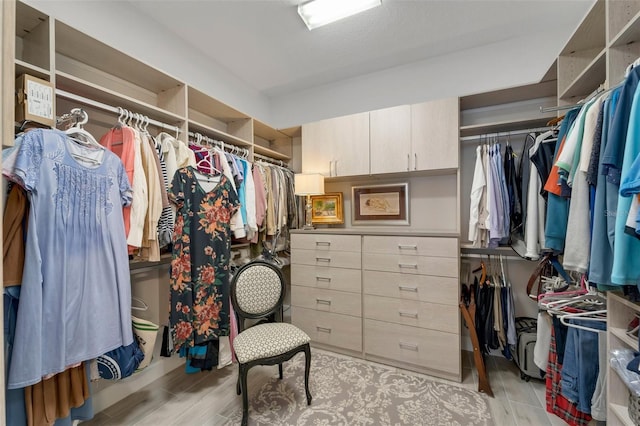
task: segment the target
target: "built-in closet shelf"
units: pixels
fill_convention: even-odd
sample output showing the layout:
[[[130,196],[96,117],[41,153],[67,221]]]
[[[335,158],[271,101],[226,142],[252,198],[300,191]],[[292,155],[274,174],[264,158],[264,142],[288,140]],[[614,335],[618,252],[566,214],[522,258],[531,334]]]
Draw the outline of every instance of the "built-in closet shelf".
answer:
[[[613,37],[610,43],[610,47],[623,46],[640,40],[640,12],[637,12],[635,16],[622,28],[618,34]]]
[[[637,351],[638,345],[638,340],[631,337],[626,334],[626,330],[620,328],[614,327],[610,327],[611,334],[615,336],[622,341],[632,349]]]
[[[287,162],[291,160],[291,157],[274,150],[264,147],[260,145],[254,145],[254,153],[266,156],[277,160],[281,160]]]
[[[192,131],[198,132],[204,135],[212,138],[218,140],[235,145],[244,147],[251,146],[251,142],[235,136],[229,134],[223,131],[217,129],[189,119],[188,123],[189,125],[189,130]]]
[[[79,78],[61,71],[56,71],[56,88],[67,91],[71,93],[115,107],[121,107],[129,110],[135,113],[140,113],[149,117],[171,125],[182,124],[186,118],[155,106],[138,100]]]
[[[553,80],[544,80],[539,83],[498,90],[490,92],[465,96],[460,98],[460,107],[461,111],[472,109],[508,104],[517,102],[528,101],[532,99],[550,97],[556,97],[557,91],[557,82],[554,75]]]
[[[598,47],[604,47],[606,44],[606,31],[605,12],[606,4],[605,0],[597,0],[586,16],[565,46],[560,55],[562,56],[571,54],[578,51],[583,51]]]
[[[567,87],[559,96],[561,99],[565,99],[580,96],[585,96],[597,89],[600,84],[604,83],[606,76],[606,49],[602,49],[598,54],[587,66]]]
[[[613,412],[623,425],[628,426],[635,426],[628,413],[628,407],[617,404],[610,404],[609,406]]]
[[[607,294],[614,299],[616,303],[619,303],[624,305],[638,312],[640,312],[640,303],[630,301],[621,295],[614,292],[608,292]]]
[[[278,130],[274,129],[258,120],[254,119],[253,123],[254,127],[254,134],[259,137],[268,141],[272,142],[280,139],[289,138],[289,136],[283,133]]]
[[[484,123],[462,126],[460,128],[460,137],[497,133],[505,133],[512,131],[545,126],[550,119],[555,117],[555,113],[538,113],[538,116],[534,117],[525,118],[518,120],[496,121],[497,122]]]
[[[15,73],[16,77],[23,74],[27,74],[49,81],[51,74],[49,70],[40,67],[24,61],[15,58]]]

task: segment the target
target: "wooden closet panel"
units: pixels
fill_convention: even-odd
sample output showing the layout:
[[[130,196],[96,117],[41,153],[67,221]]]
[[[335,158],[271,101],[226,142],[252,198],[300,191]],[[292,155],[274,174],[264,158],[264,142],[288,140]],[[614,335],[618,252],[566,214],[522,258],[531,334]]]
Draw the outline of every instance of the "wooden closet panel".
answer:
[[[293,234],[291,237],[291,249],[305,249],[330,252],[331,251],[348,251],[361,252],[361,237],[356,235],[341,235],[319,234]]]
[[[291,270],[291,281],[292,285],[344,291],[361,294],[361,281],[362,273],[360,269],[356,269],[334,268],[323,266],[295,265]]]
[[[457,278],[420,275],[402,274],[394,272],[369,271],[367,270],[363,272],[363,293],[385,297],[436,303],[454,306],[458,305],[459,284]]]
[[[339,291],[297,286],[292,286],[291,302],[292,306],[301,307],[318,311],[329,312],[356,316],[360,317],[362,312],[361,301],[361,295],[357,293],[351,293]]]
[[[361,253],[357,252],[342,252],[334,251],[330,252],[315,250],[296,249],[291,252],[291,263],[314,266],[324,266],[359,269],[361,266]]]
[[[363,253],[363,269],[367,270],[397,272],[407,274],[416,274],[447,277],[458,277],[458,264],[459,262],[457,258],[444,258],[420,256],[398,255],[371,253]]]
[[[395,361],[403,362],[456,375],[460,373],[460,339],[458,334],[448,333],[409,326],[389,323],[369,319],[365,319],[365,356],[370,354]]]
[[[415,237],[393,236],[365,236],[363,240],[363,252],[368,253],[385,253],[403,255],[415,255],[439,257],[457,257],[458,253],[458,240],[455,238],[433,237]]]
[[[398,299],[369,295],[364,295],[364,314],[365,318],[429,329],[453,333],[458,333],[460,325],[459,322],[460,315],[456,306]]]
[[[355,351],[362,351],[362,321],[360,317],[323,312],[292,306],[292,323],[308,334],[313,342],[315,342]]]

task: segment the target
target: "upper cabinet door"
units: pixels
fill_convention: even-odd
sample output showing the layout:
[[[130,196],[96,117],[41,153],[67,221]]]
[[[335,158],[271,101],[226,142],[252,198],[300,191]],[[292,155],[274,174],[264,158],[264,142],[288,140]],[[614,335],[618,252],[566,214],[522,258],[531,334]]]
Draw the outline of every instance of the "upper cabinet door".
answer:
[[[369,113],[367,112],[324,120],[307,124],[302,126],[302,167],[304,173],[321,173],[328,177],[363,175],[369,174]]]
[[[412,170],[413,160],[411,150],[411,106],[403,105],[370,112],[370,136],[371,174],[376,174],[400,172],[406,172]]]
[[[324,120],[302,125],[302,173],[320,173],[327,177],[331,176],[333,172],[333,159],[334,153],[332,147],[333,141],[335,137],[334,132],[334,127],[331,122],[333,120]]]
[[[459,99],[456,97],[416,104],[411,105],[411,142],[413,154],[412,165],[412,170],[431,170],[457,168],[459,163]]]

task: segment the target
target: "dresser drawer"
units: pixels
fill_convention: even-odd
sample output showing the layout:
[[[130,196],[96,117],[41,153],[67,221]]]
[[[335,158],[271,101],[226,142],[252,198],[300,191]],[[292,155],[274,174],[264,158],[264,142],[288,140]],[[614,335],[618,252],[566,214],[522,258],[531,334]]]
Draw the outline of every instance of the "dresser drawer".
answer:
[[[365,353],[372,355],[425,367],[434,370],[455,374],[459,374],[461,358],[460,347],[460,336],[454,334],[366,319],[365,324]]]
[[[298,286],[291,286],[291,305],[319,311],[329,312],[356,316],[360,317],[362,313],[361,295],[357,293],[352,293],[308,287]]]
[[[297,264],[315,266],[335,267],[359,269],[361,268],[361,252],[335,251],[327,251],[300,249],[291,250],[291,264]]]
[[[442,277],[423,275],[414,275],[391,272],[369,271],[363,271],[363,292],[366,294],[402,299],[436,303],[457,306],[459,302],[459,284],[457,278],[447,277]]]
[[[458,258],[449,258],[418,256],[369,253],[363,253],[363,269],[367,270],[397,272],[407,274],[417,274],[458,278]]]
[[[456,306],[438,304],[376,296],[369,295],[365,295],[364,300],[364,314],[365,318],[406,325],[451,333],[459,333],[460,329],[459,319],[460,315]]]
[[[319,234],[291,234],[291,249],[303,249],[323,251],[327,252],[336,251],[348,251],[361,252],[361,237],[357,235],[341,235]]]
[[[362,325],[361,318],[345,315],[316,311],[298,307],[292,306],[291,310],[292,314],[292,323],[307,333],[311,338],[315,342],[338,347],[355,351],[362,351]]]
[[[361,294],[361,279],[362,273],[360,269],[333,268],[324,266],[312,266],[295,264],[291,268],[291,284],[297,286],[301,286],[343,291],[357,293]]]
[[[364,236],[363,243],[363,252],[370,253],[382,253],[404,255],[416,255],[436,257],[457,257],[459,250],[458,238],[434,237],[387,236]]]

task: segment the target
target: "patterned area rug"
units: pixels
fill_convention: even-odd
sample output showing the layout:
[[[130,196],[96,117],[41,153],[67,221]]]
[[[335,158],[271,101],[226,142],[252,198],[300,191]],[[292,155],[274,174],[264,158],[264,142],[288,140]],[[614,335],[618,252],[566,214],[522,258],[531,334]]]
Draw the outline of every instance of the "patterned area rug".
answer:
[[[284,380],[278,380],[275,367],[275,377],[266,382],[259,390],[249,389],[250,406],[249,411],[249,425],[376,425],[494,425],[485,397],[475,392],[460,387],[433,381],[424,376],[404,373],[394,368],[378,364],[373,364],[323,351],[312,350],[312,362],[310,378],[310,391],[313,397],[312,404],[307,407],[304,389],[304,354],[298,354],[290,361],[284,364]],[[239,425],[243,414],[239,408],[230,416],[227,425]]]

